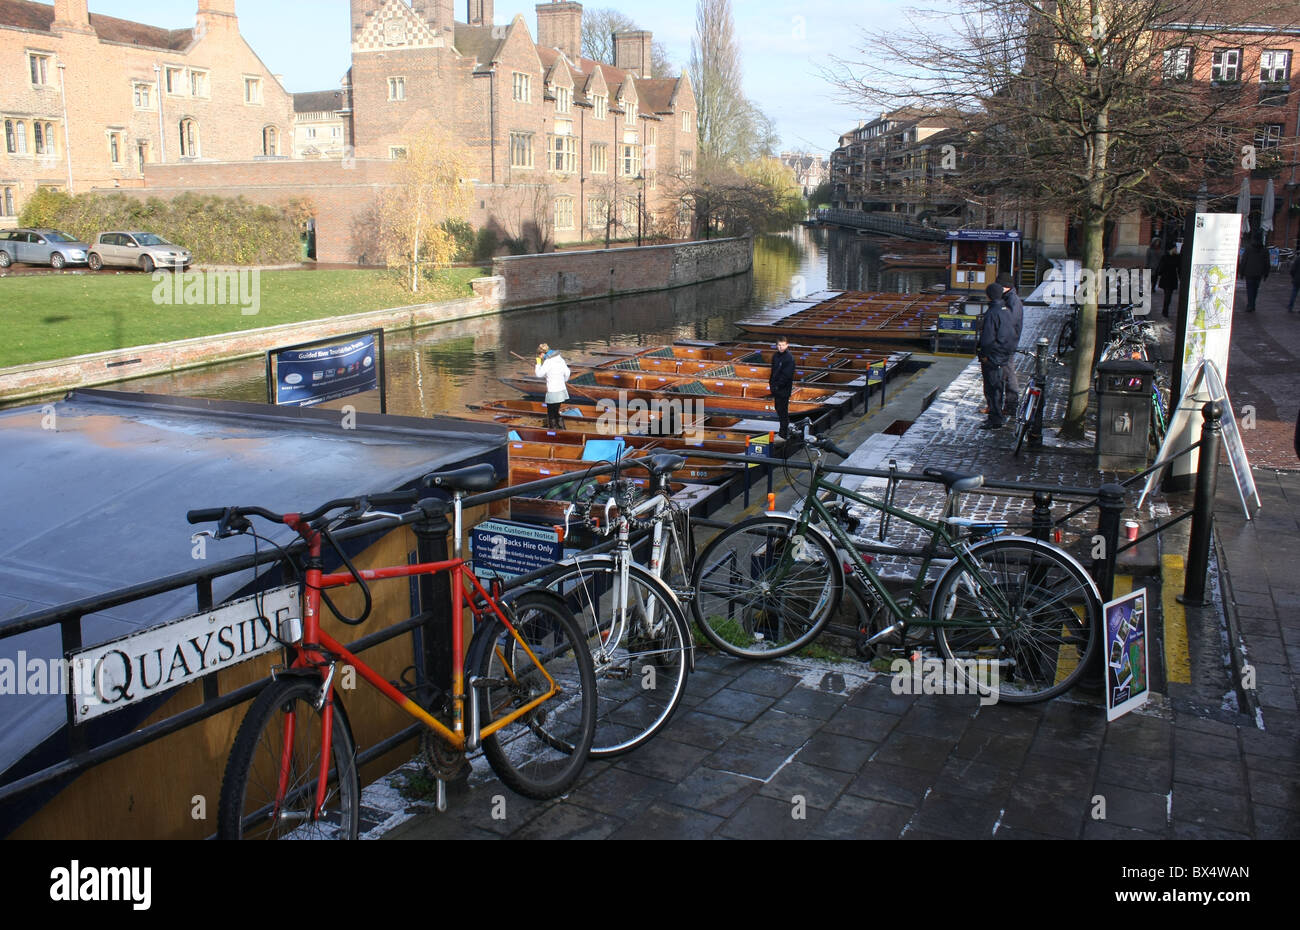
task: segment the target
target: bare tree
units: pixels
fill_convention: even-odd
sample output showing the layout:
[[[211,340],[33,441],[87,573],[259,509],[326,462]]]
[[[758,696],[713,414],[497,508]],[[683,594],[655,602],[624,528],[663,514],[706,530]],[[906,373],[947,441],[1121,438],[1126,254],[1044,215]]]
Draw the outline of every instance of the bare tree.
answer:
[[[863,33],[859,60],[837,60],[826,75],[852,99],[892,110],[909,107],[918,117],[960,114],[967,141],[958,169],[943,180],[987,212],[1008,207],[1079,217],[1083,266],[1097,276],[1106,262],[1104,235],[1108,223],[1139,209],[1165,210],[1189,207],[1203,179],[1217,192],[1231,185],[1215,175],[1259,118],[1259,97],[1244,93],[1239,60],[1235,81],[1212,82],[1210,52],[1214,46],[1257,47],[1269,40],[1257,31],[1234,32],[1225,22],[1279,24],[1295,16],[1294,4],[1230,0],[952,0],[952,10],[909,11],[907,28]],[[1082,434],[1096,342],[1097,289],[1088,288],[1084,295],[1065,433]]]
[[[554,185],[547,181],[535,184],[515,184],[503,191],[499,216],[507,237],[522,247],[534,253],[544,253],[553,250],[555,226]]]
[[[611,65],[615,64],[615,47],[613,36],[614,32],[640,31],[641,27],[626,13],[611,7],[584,11],[582,31],[582,54],[590,60]],[[651,67],[655,78],[672,76],[675,70],[663,41],[654,40],[651,47]]]

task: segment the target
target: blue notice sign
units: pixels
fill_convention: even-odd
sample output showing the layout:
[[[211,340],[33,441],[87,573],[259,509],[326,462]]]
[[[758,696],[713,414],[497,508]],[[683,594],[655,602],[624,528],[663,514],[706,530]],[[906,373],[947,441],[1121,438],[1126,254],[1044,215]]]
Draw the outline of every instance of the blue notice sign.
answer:
[[[564,559],[564,550],[554,530],[500,520],[490,520],[479,524],[471,531],[470,542],[474,572],[481,577],[496,575],[506,581],[555,564]]]
[[[287,349],[273,353],[275,386],[274,402],[278,405],[307,407],[380,388],[380,352],[377,334],[369,333],[344,342]]]
[[[946,238],[950,241],[1017,242],[1021,240],[1021,232],[1017,230],[979,229],[961,229],[948,231]]]

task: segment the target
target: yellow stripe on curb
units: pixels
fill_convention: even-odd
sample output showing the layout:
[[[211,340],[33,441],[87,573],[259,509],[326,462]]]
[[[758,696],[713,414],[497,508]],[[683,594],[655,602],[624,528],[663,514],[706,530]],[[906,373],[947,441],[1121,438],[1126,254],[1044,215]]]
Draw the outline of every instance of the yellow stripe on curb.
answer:
[[[1167,554],[1163,556],[1162,590],[1165,666],[1167,682],[1191,684],[1190,661],[1185,610],[1178,597],[1185,587],[1185,560],[1181,555]]]
[[[1128,575],[1123,575],[1117,574],[1114,578],[1113,584],[1114,598],[1121,598],[1133,592],[1133,577]]]

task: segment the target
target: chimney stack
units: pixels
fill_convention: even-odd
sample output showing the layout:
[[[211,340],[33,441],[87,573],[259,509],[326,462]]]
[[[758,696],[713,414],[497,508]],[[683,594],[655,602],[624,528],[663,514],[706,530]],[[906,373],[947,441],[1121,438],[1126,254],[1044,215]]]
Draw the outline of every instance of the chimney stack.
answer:
[[[491,27],[494,23],[494,17],[493,0],[467,0],[467,24],[471,26],[484,26]]]
[[[67,31],[92,32],[89,21],[88,0],[55,0],[54,6],[55,14],[52,28],[56,31],[62,32]]]
[[[238,22],[235,7],[235,0],[199,0],[197,16],[197,31],[203,33],[226,29],[238,31]]]
[[[653,78],[651,52],[653,35],[648,31],[634,31],[613,33],[615,52],[614,66],[630,73],[638,78],[649,79]]]
[[[555,48],[563,52],[566,57],[575,62],[580,58],[582,45],[582,4],[568,0],[551,0],[551,3],[541,3],[536,6],[537,22],[537,45]]]

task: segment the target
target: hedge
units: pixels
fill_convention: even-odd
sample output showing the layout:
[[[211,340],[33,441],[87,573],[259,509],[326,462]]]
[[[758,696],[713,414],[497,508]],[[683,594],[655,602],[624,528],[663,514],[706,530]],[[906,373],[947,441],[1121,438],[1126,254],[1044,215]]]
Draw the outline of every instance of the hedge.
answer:
[[[281,265],[301,262],[303,203],[293,203],[278,207],[256,204],[244,199],[186,193],[166,201],[158,198],[141,199],[120,194],[83,194],[77,196],[41,189],[29,199],[19,219],[22,226],[56,228],[92,244],[100,232],[119,230],[150,231],[193,252],[195,264],[220,265]]]

